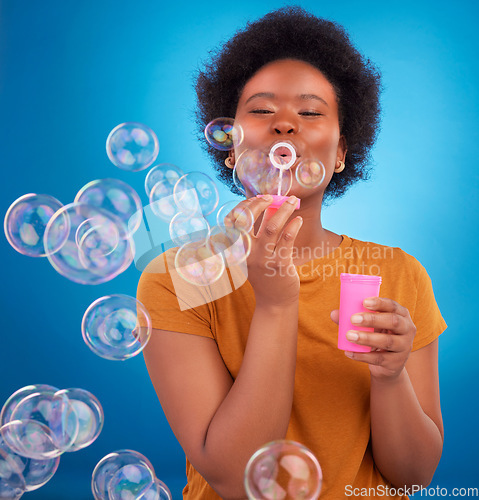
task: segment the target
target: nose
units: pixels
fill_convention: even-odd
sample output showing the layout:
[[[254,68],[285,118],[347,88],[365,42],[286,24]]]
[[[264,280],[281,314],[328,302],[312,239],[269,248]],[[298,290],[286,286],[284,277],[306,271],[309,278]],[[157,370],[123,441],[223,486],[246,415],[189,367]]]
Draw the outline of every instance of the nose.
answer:
[[[284,113],[277,113],[273,122],[272,126],[274,133],[280,135],[293,134],[297,132],[298,126],[297,122],[291,113],[287,113],[283,112]]]

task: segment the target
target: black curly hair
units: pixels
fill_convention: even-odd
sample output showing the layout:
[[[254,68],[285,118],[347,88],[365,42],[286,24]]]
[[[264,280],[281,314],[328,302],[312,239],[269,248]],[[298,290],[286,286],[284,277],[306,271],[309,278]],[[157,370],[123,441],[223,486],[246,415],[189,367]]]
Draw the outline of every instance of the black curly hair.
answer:
[[[334,22],[317,17],[296,6],[289,6],[269,13],[259,20],[247,24],[245,29],[237,32],[224,46],[210,54],[211,58],[196,75],[197,110],[196,115],[199,136],[207,152],[213,157],[218,179],[225,183],[234,194],[241,194],[233,182],[232,171],[224,163],[228,153],[212,148],[204,138],[204,129],[211,120],[220,117],[234,117],[241,93],[247,81],[261,68],[268,63],[280,59],[295,59],[304,61],[319,69],[333,86],[337,97],[340,130],[347,142],[346,168],[341,174],[333,176],[324,193],[323,203],[340,197],[356,181],[369,179],[370,152],[379,131],[380,115],[379,97],[381,90],[380,73],[371,61],[363,57],[352,44],[344,28]]]

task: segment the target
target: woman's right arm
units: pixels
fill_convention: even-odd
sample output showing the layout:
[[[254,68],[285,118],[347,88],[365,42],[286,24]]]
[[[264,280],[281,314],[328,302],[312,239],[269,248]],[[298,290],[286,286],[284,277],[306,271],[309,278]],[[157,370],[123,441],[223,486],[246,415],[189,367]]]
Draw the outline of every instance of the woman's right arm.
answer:
[[[222,359],[214,340],[199,336],[155,329],[143,353],[150,376],[168,421],[189,460],[223,499],[242,499],[246,496],[243,484],[244,469],[251,455],[266,442],[284,438],[288,427],[292,405],[296,356],[298,313],[299,280],[291,258],[292,247],[302,222],[295,219],[282,229],[294,210],[285,203],[270,219],[262,224],[254,242],[252,253],[248,259],[248,278],[255,292],[256,303],[243,360],[237,378],[233,380]],[[262,200],[255,200],[248,205],[255,215],[269,204]],[[284,250],[268,253],[268,244],[272,242]]]

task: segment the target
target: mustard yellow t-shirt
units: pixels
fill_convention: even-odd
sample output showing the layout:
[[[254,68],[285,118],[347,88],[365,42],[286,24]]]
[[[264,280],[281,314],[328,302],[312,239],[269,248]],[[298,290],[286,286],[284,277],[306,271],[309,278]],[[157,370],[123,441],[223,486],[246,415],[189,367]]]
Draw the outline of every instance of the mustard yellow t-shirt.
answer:
[[[317,458],[323,470],[322,500],[335,500],[346,497],[346,492],[358,488],[375,488],[386,492],[385,486],[392,487],[375,466],[370,445],[370,377],[368,365],[349,359],[337,347],[337,326],[330,318],[330,311],[339,308],[340,286],[340,273],[379,275],[383,278],[379,296],[392,299],[408,309],[417,330],[412,350],[420,349],[435,340],[447,327],[436,303],[430,278],[422,265],[413,257],[400,249],[358,240],[343,235],[341,245],[322,258],[314,258],[306,264],[297,267],[301,282],[299,301],[298,347],[293,404],[290,422],[286,438],[301,443],[309,448]],[[243,359],[250,324],[255,308],[254,292],[248,281],[243,282],[239,273],[227,271],[217,283],[207,287],[188,285],[176,273],[173,262],[175,248],[160,256],[147,267],[139,282],[138,298],[149,310],[154,328],[205,336],[215,340],[225,364],[234,379],[237,375]],[[190,500],[216,500],[220,498],[187,460],[187,483],[182,498]]]

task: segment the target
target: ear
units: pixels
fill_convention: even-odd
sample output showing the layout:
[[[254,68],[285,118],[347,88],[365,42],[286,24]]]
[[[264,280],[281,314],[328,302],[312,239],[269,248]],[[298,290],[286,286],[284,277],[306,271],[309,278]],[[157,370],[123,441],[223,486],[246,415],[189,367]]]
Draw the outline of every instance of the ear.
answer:
[[[337,157],[337,159],[342,161],[345,162],[346,152],[347,154],[347,145],[345,137],[341,135],[338,142]]]
[[[228,152],[228,155],[225,161],[225,164],[228,168],[233,169],[235,164],[235,152],[233,148],[232,150]],[[229,160],[231,161],[228,161]]]

